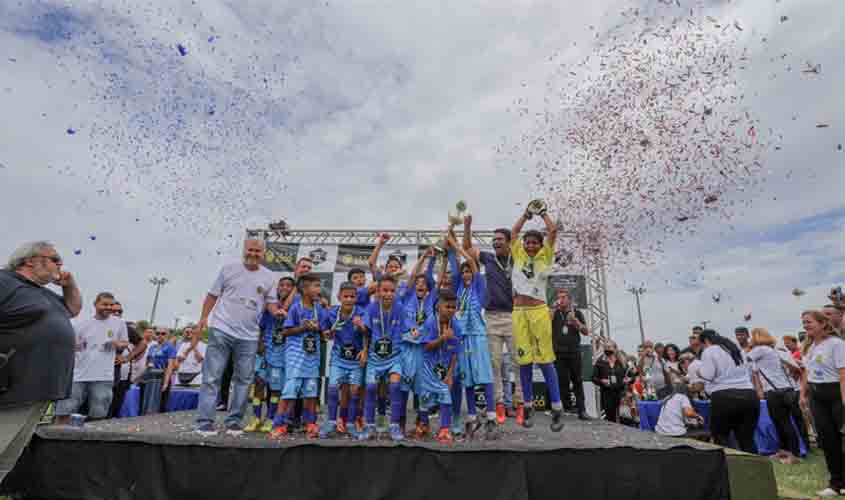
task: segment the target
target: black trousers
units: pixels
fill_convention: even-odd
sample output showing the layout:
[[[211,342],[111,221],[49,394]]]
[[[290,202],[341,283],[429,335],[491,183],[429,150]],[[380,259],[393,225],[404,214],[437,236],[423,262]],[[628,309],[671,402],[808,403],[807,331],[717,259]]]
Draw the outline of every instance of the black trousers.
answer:
[[[716,444],[730,448],[730,435],[733,431],[740,450],[749,453],[756,453],[757,449],[754,440],[754,436],[760,412],[760,404],[756,392],[751,389],[727,389],[711,393],[711,432]]]
[[[845,487],[845,474],[843,474],[843,460],[842,437],[840,432],[843,422],[842,413],[843,409],[840,392],[839,383],[825,383],[823,384],[811,384],[810,407],[813,417],[820,445],[824,453],[825,459],[830,476],[830,486],[837,490]]]
[[[112,403],[109,411],[108,418],[113,418],[117,417],[123,404],[126,394],[131,386],[131,382],[128,380],[120,380],[114,385]]]
[[[582,412],[585,410],[585,400],[582,376],[582,361],[580,353],[571,354],[569,353],[556,353],[555,368],[559,381],[562,402],[565,408],[570,408],[571,400],[570,383],[575,394],[577,411]]]
[[[618,422],[618,413],[619,405],[621,401],[622,393],[621,391],[602,388],[601,391],[601,400],[602,410],[605,415],[605,420],[612,422]]]
[[[791,414],[791,403],[797,396],[794,390],[791,389],[787,391],[769,391],[765,393],[768,411],[776,429],[782,450],[783,449],[789,450],[794,456],[800,456],[800,450],[798,438],[790,418]]]
[[[800,406],[799,398],[797,396],[790,406],[790,416],[795,423],[799,431],[800,436],[809,452],[810,447],[810,443],[808,429],[808,424],[805,420],[804,414]]]

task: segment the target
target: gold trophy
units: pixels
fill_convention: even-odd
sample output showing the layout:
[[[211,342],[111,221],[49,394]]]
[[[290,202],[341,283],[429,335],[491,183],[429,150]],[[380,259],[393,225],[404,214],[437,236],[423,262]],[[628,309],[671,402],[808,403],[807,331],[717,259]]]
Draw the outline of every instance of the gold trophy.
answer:
[[[448,237],[448,233],[452,231],[457,226],[462,226],[464,217],[470,213],[467,210],[467,203],[463,200],[459,200],[455,206],[456,213],[449,212],[447,220],[448,222],[448,228],[441,239],[436,242],[433,246],[434,249],[437,254],[442,255],[446,253],[446,242]]]

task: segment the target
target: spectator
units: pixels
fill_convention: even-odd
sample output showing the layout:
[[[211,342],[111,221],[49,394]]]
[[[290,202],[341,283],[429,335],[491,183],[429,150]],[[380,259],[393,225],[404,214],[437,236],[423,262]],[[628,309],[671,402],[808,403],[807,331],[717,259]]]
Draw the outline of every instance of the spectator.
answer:
[[[115,379],[111,407],[109,411],[109,419],[118,416],[127,392],[131,386],[133,373],[132,372],[133,365],[129,360],[130,355],[141,340],[133,324],[127,321],[126,325],[129,345],[126,348],[118,350],[114,361],[115,369]]]
[[[558,375],[561,391],[561,398],[566,411],[572,411],[570,389],[570,381],[575,396],[578,418],[582,420],[589,420],[585,410],[585,400],[582,377],[582,358],[580,348],[582,334],[589,337],[589,331],[583,314],[573,306],[569,290],[561,289],[557,291],[557,302],[553,314],[552,323],[553,341],[556,357],[555,367]]]
[[[23,244],[13,252],[5,269],[0,271],[0,437],[0,483],[16,463],[50,401],[67,398],[71,393],[74,364],[75,333],[69,319],[78,315],[81,309],[81,297],[72,274],[62,270],[62,260],[53,245],[44,241]],[[62,288],[62,296],[45,287],[52,282]]]
[[[639,417],[635,399],[632,391],[626,391],[620,403],[619,410],[619,423],[629,427],[639,427]]]
[[[741,450],[750,453],[756,453],[754,435],[760,411],[759,400],[752,384],[748,369],[744,362],[743,354],[734,342],[720,336],[713,330],[703,330],[700,338],[705,346],[697,376],[704,380],[704,386],[711,399],[711,411],[710,428],[716,444],[726,447],[730,447],[730,434],[733,432]]]
[[[128,346],[128,335],[125,323],[112,315],[114,295],[104,291],[95,298],[95,318],[79,321],[74,324],[76,339],[76,353],[71,397],[57,401],[55,413],[59,425],[67,425],[70,420],[70,415],[78,411],[87,400],[88,406],[88,416],[90,420],[107,418],[113,395],[115,352]]]
[[[618,422],[618,411],[624,387],[631,381],[625,376],[626,368],[624,363],[621,359],[617,359],[617,346],[615,342],[609,340],[605,345],[604,356],[597,361],[594,367],[592,382],[600,388],[601,408],[607,421]]]
[[[259,338],[259,318],[265,307],[277,317],[285,317],[286,311],[277,304],[276,278],[273,273],[262,266],[265,253],[265,244],[263,240],[249,239],[245,241],[242,261],[226,265],[221,269],[204,302],[201,317],[197,327],[201,331],[209,326],[209,343],[203,368],[203,381],[200,392],[197,422],[197,431],[204,435],[216,435],[214,423],[220,380],[230,355],[234,356],[233,394],[230,412],[225,421],[226,432],[235,436],[243,433],[241,423],[247,402],[248,389],[254,378],[255,360]]]
[[[181,343],[175,359],[171,360],[169,371],[172,374],[175,370],[178,384],[185,385],[202,384],[202,368],[207,348],[206,343],[201,340],[200,332],[191,325],[184,329],[185,341]],[[172,377],[165,376],[165,381],[172,381]]]
[[[802,315],[802,323],[810,342],[805,348],[804,356],[806,369],[800,392],[802,403],[809,404],[829,473],[829,486],[817,494],[822,497],[835,496],[842,493],[845,488],[845,476],[843,476],[843,458],[842,437],[840,433],[843,423],[843,401],[845,394],[845,342],[836,335],[830,319],[821,311],[805,311]]]
[[[750,343],[749,336],[749,331],[745,326],[740,326],[735,328],[735,336],[737,343],[742,350],[746,353],[750,352],[752,347]]]
[[[113,303],[112,314],[113,315],[119,319],[122,319],[123,315],[123,310],[122,305],[119,301],[114,301]]]
[[[175,358],[176,350],[168,340],[170,330],[160,326],[156,331],[155,341],[148,344],[146,352],[146,366],[143,374],[140,404],[142,415],[160,413],[166,406],[169,392],[162,390],[165,372],[171,359]]]
[[[688,385],[688,395],[695,399],[705,399],[703,380],[698,377],[698,371],[701,365],[701,361],[691,352],[681,354],[679,364],[683,377],[683,382]]]
[[[682,350],[681,354],[689,353],[693,354],[696,358],[701,359],[702,347],[699,337],[702,330],[701,327],[697,326],[693,328],[692,334],[688,338],[688,347]]]
[[[823,313],[830,321],[838,337],[842,337],[845,336],[845,331],[843,331],[843,310],[845,310],[845,306],[829,304],[823,307]]]
[[[155,328],[148,327],[144,329],[140,341],[135,346],[132,352],[128,357],[128,361],[131,365],[130,370],[132,373],[131,381],[136,384],[141,383],[145,371],[147,366],[147,357],[150,346],[156,343],[155,338]]]
[[[693,407],[689,397],[687,386],[682,383],[672,385],[672,392],[662,400],[660,414],[655,429],[657,433],[665,436],[698,438],[701,437],[701,432],[691,432],[687,427],[687,422],[692,421],[696,423],[695,427],[703,426],[704,420],[702,416],[697,413]]]
[[[680,368],[680,352],[678,347],[674,344],[669,343],[664,347],[663,357],[664,365],[667,378],[667,382],[670,386],[681,383],[683,375]]]
[[[786,335],[782,337],[784,345],[787,350],[795,361],[800,362],[802,358],[801,357],[801,352],[799,342],[797,337],[790,335]]]
[[[651,388],[657,398],[664,398],[671,390],[671,386],[667,384],[667,377],[664,362],[654,351],[654,345],[651,341],[646,340],[640,353],[640,358],[638,366],[639,370],[643,377],[647,394]]]
[[[665,345],[663,343],[659,342],[655,344],[654,345],[654,351],[656,355],[657,358],[663,360],[664,358],[665,349]]]
[[[778,457],[782,463],[789,464],[797,463],[800,455],[799,441],[791,422],[790,417],[792,404],[797,400],[797,394],[793,388],[788,374],[782,364],[788,362],[797,370],[797,365],[787,353],[783,359],[775,347],[776,341],[765,328],[754,328],[751,333],[751,349],[747,355],[747,359],[753,364],[753,379],[759,398],[767,400],[767,408],[776,429],[783,452],[779,450]]]

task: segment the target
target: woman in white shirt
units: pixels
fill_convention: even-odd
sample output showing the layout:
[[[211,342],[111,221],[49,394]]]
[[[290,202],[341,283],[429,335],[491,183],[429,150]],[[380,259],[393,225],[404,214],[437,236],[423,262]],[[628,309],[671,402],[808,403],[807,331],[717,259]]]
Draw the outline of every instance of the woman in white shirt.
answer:
[[[698,370],[698,375],[704,382],[704,388],[711,398],[711,412],[710,427],[715,443],[729,448],[731,431],[735,436],[740,450],[750,453],[756,453],[756,446],[754,442],[754,436],[760,411],[759,399],[753,387],[749,370],[737,345],[728,339],[720,336],[714,330],[706,329],[699,336],[705,347],[701,359],[701,365]]]
[[[696,412],[691,403],[686,385],[681,383],[672,385],[673,392],[662,401],[660,415],[654,430],[659,434],[665,436],[682,437],[687,436],[687,430],[686,423],[688,419],[697,421],[703,424],[703,418]]]
[[[791,464],[798,462],[796,457],[800,456],[799,441],[790,419],[791,407],[798,395],[793,388],[779,352],[775,349],[776,341],[765,328],[754,328],[751,332],[751,349],[747,354],[747,358],[753,367],[753,380],[759,396],[766,399],[768,412],[775,426],[780,442],[780,450],[786,450],[778,453],[778,457],[782,463]],[[791,357],[786,356],[790,363],[797,367]]]
[[[800,391],[802,404],[809,403],[822,449],[830,476],[828,488],[817,493],[820,497],[834,496],[845,492],[845,475],[843,475],[843,455],[841,429],[843,423],[842,414],[845,397],[845,342],[835,334],[833,326],[829,319],[820,311],[805,311],[802,315],[802,323],[809,340],[803,356],[805,367]]]

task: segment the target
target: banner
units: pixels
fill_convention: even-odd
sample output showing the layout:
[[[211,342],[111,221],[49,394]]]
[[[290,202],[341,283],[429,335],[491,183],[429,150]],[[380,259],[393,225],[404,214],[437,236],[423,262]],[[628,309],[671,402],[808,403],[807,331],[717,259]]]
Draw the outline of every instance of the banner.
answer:
[[[269,270],[279,272],[293,272],[294,270],[299,250],[299,245],[294,243],[268,242],[266,244],[265,262],[264,264]]]
[[[549,278],[547,290],[547,303],[551,305],[556,302],[556,291],[559,289],[565,289],[569,290],[571,298],[575,307],[579,309],[584,309],[588,307],[586,284],[586,280],[583,275],[561,274],[552,274]]]

